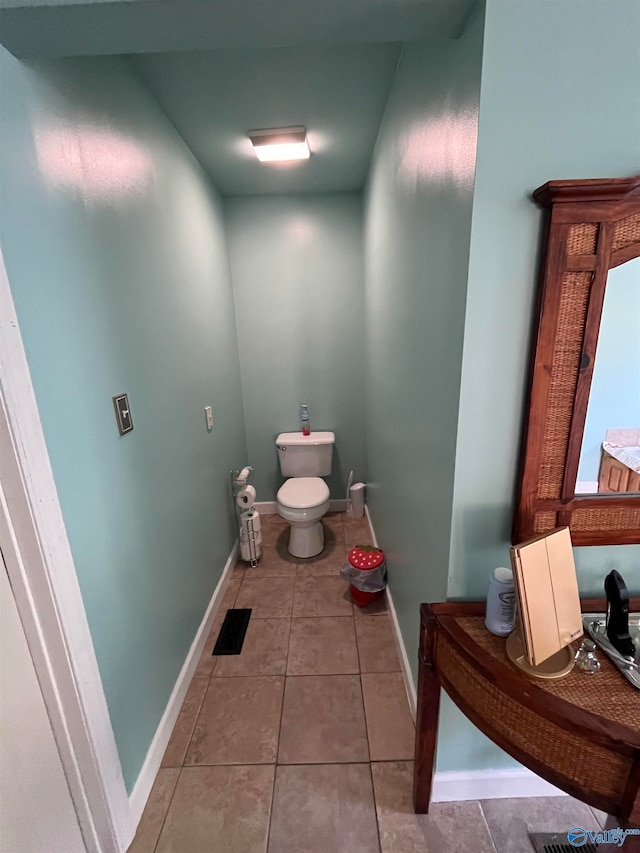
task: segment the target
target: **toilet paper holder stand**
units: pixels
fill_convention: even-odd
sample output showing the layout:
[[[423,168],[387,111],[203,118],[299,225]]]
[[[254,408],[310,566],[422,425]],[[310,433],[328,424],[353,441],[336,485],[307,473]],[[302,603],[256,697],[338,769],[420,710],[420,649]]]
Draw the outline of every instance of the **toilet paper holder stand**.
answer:
[[[248,484],[250,475],[254,470],[252,466],[246,466],[240,470],[230,470],[230,478],[232,493],[235,501],[235,498],[239,489]]]
[[[249,482],[250,475],[253,471],[253,466],[245,466],[242,470],[230,470],[230,481],[238,525],[240,559],[255,568],[261,558],[261,536],[259,522],[259,513],[255,512],[243,513],[241,509],[236,502],[239,493]],[[249,519],[247,527],[241,521],[246,515]],[[254,517],[257,523],[254,530]]]

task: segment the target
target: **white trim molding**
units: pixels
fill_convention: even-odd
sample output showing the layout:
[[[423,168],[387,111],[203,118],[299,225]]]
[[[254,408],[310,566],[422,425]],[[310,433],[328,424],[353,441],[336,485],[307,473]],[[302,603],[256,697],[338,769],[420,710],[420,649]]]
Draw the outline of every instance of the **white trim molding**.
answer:
[[[445,802],[488,799],[566,796],[566,793],[552,785],[525,767],[509,769],[492,769],[476,771],[444,771],[434,773],[432,793],[432,802]]]
[[[417,697],[416,688],[410,666],[406,648],[401,632],[397,615],[390,588],[387,584],[386,593],[387,606],[390,616],[397,649],[399,655],[405,688],[412,716],[415,724],[417,710]],[[373,544],[377,547],[379,547],[372,521],[367,505],[365,505],[365,513],[371,533]]]
[[[238,555],[238,542],[236,541],[225,565],[223,572],[210,601],[173,689],[138,776],[129,799],[132,816],[137,827],[146,804],[187,691],[208,637]]]
[[[388,585],[386,591],[387,605],[391,620],[396,645],[400,660],[404,683],[411,713],[415,725],[417,713],[417,695],[416,688],[411,670],[406,647],[400,629],[397,614],[389,586]]]
[[[30,649],[86,847],[92,853],[122,853],[133,838],[134,828],[109,714],[58,497],[5,266],[0,251],[0,534],[6,567]]]

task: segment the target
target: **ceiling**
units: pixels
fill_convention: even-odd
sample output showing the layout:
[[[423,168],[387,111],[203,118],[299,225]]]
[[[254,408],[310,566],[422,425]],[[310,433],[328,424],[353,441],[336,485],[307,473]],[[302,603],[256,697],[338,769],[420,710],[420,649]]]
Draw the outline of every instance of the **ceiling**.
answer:
[[[403,42],[460,36],[476,0],[0,0],[0,42],[19,58],[125,54],[223,196],[269,194],[356,191],[363,187]],[[284,164],[263,164],[256,159],[246,135],[249,130],[305,125],[312,153],[310,160]]]
[[[244,47],[290,46],[306,44],[400,42],[436,36],[454,37],[460,33],[474,0],[0,0],[0,43],[19,58],[33,57],[135,53]]]
[[[131,58],[131,62],[223,196],[254,194],[329,192],[359,190],[364,182],[401,49],[398,43],[323,47],[209,51],[144,55]],[[305,125],[312,154],[311,159],[283,164],[261,163],[256,159],[246,133],[254,129],[283,127]]]

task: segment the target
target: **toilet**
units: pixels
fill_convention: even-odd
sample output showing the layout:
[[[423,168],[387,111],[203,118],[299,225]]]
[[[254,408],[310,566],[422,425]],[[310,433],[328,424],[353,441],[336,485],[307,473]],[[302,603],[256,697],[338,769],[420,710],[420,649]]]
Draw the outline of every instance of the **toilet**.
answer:
[[[305,437],[301,432],[279,434],[276,443],[281,473],[288,478],[277,493],[277,506],[279,515],[291,524],[288,550],[294,556],[306,559],[320,554],[324,548],[324,533],[320,518],[329,510],[330,498],[329,487],[323,479],[331,473],[333,448],[336,435],[332,432],[312,432]]]

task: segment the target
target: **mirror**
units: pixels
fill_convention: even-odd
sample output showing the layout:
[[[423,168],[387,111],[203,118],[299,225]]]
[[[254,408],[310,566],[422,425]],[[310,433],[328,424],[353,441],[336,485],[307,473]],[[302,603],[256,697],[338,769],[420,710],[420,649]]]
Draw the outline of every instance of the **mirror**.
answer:
[[[640,446],[640,176],[628,178],[551,181],[534,191],[533,198],[545,211],[537,305],[533,331],[533,348],[524,416],[524,427],[512,538],[514,544],[561,527],[569,526],[573,545],[640,544],[640,481],[635,479]]]
[[[575,494],[640,493],[640,258],[635,258],[609,271],[606,287],[595,360],[579,461]]]

